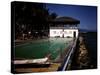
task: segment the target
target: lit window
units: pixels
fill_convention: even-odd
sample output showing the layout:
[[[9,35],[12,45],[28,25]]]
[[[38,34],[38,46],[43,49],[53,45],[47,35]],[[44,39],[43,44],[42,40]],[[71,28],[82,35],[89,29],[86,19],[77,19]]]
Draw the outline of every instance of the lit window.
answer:
[[[69,34],[72,34],[72,31],[69,31]]]
[[[56,34],[56,31],[54,31],[54,34]]]
[[[60,31],[60,34],[64,33],[62,32],[64,31]]]
[[[67,34],[67,31],[64,31],[65,34]]]

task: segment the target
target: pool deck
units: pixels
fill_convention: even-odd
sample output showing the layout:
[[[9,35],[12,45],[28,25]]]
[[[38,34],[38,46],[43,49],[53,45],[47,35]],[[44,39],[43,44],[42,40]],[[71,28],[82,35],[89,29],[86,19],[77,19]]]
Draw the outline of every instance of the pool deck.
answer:
[[[21,73],[25,72],[23,73],[28,72],[26,73],[35,72],[50,72],[57,71],[61,64],[59,63],[53,63],[52,65],[51,63],[49,67],[43,67],[39,68],[41,67],[37,68],[18,68],[14,69],[17,71],[15,72]]]

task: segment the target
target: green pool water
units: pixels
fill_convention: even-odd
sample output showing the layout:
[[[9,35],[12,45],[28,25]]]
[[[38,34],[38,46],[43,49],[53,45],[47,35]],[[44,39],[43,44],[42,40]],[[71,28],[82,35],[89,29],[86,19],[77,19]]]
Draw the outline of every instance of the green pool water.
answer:
[[[56,58],[60,53],[64,51],[64,49],[68,47],[68,43],[73,39],[69,38],[48,38],[50,39],[46,39],[35,41],[33,41],[30,43],[18,46],[15,47],[15,58],[20,58],[31,59],[44,58],[46,55],[51,54],[51,59],[56,59]]]

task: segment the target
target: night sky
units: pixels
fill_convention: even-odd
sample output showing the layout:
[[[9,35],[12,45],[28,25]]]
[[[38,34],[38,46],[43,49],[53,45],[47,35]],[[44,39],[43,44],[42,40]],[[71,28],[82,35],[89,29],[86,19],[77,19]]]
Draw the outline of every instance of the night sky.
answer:
[[[52,13],[54,12],[55,13],[59,16],[67,16],[72,17],[76,19],[80,20],[79,28],[81,29],[90,30],[94,31],[97,30],[97,7],[95,6],[86,6],[72,5],[65,5],[51,4],[46,4],[47,9],[49,9],[49,12]]]

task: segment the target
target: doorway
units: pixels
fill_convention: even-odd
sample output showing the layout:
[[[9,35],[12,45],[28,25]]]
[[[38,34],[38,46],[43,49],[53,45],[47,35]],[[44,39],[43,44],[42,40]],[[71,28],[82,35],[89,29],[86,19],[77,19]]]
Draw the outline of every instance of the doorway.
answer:
[[[73,37],[76,38],[76,32],[74,30]]]

